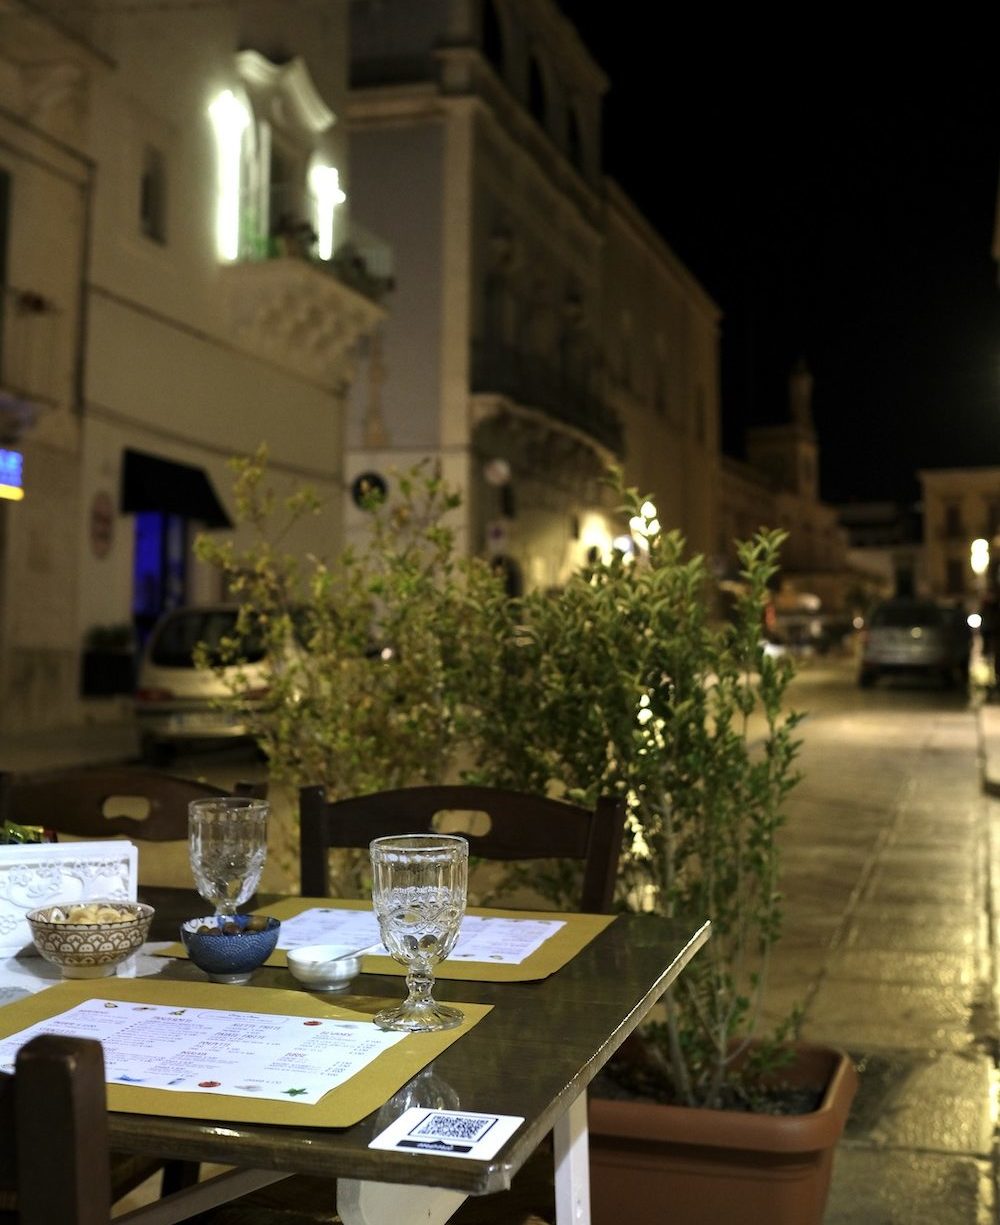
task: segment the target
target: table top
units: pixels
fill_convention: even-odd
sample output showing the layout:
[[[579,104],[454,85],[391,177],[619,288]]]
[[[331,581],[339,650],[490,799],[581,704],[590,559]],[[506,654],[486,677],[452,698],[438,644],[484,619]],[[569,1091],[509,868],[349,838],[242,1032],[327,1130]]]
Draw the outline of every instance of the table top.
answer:
[[[493,1004],[493,1011],[417,1076],[379,1111],[344,1130],[224,1123],[120,1113],[110,1114],[110,1137],[113,1150],[322,1176],[432,1185],[480,1195],[503,1190],[554,1123],[645,1016],[708,937],[709,924],[686,924],[650,915],[621,915],[563,968],[544,980],[526,983],[441,982],[434,998]],[[524,1117],[525,1121],[494,1158],[483,1161],[368,1149],[368,1143],[408,1106],[428,1106]],[[174,916],[192,917],[195,895],[181,891],[140,889],[140,896],[156,905],[165,927],[153,938],[170,938]],[[349,994],[328,997],[346,1007],[358,1007],[358,996],[402,999],[405,984],[396,976],[360,975]],[[233,1006],[239,1005],[239,993],[258,986],[302,990],[286,969],[262,967],[247,986],[233,988]],[[201,975],[189,962],[170,963],[160,977]],[[276,900],[260,896],[258,906]]]

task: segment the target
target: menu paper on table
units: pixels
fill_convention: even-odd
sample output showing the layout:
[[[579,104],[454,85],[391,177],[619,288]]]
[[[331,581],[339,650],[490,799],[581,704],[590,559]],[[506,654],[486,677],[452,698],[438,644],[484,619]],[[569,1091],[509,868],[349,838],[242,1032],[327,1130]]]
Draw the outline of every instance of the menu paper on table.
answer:
[[[467,915],[463,919],[458,940],[449,957],[453,961],[476,961],[520,965],[552,935],[565,925],[562,919],[518,919]],[[283,921],[277,947],[284,950],[316,944],[333,944],[346,950],[361,949],[380,941],[379,923],[372,912],[325,907],[313,907]],[[389,956],[383,945],[379,955]]]
[[[102,1042],[107,1082],[176,1092],[209,1093],[314,1104],[406,1035],[380,1031],[369,1021],[262,1014],[232,1010],[191,1008],[94,998],[0,1040],[0,1071],[13,1073],[18,1048],[40,1033],[92,1038]]]
[[[182,1011],[197,1014],[202,1010],[240,1016],[240,1024],[251,1028],[233,1043],[222,1030],[214,1071],[199,1072],[199,1079],[223,1081],[229,1075],[245,1088],[243,1093],[223,1093],[223,1084],[191,1088],[178,1084],[165,1088],[129,1080],[107,1080],[108,1109],[114,1113],[198,1119],[214,1124],[234,1123],[323,1128],[347,1128],[383,1106],[419,1072],[472,1030],[492,1007],[451,998],[466,1017],[456,1029],[416,1035],[390,1035],[394,1040],[377,1052],[352,1051],[357,1070],[314,1102],[302,1100],[310,1095],[279,1093],[273,1098],[257,1093],[246,1064],[240,1068],[225,1064],[234,1047],[246,1044],[252,1034],[273,1046],[271,1026],[290,1016],[311,1034],[326,1027],[307,1022],[354,1022],[371,1037],[380,1034],[371,1019],[386,1003],[387,999],[351,996],[350,1007],[300,991],[260,986],[234,986],[167,978],[111,979],[66,981],[0,1008],[0,1038],[7,1052],[7,1040],[16,1036],[18,1045],[29,1032],[51,1032],[60,1019],[83,1003],[115,1004],[108,1012],[122,1011],[128,1005],[156,1006],[168,1013]],[[280,1088],[307,1088],[296,1043],[291,1044],[291,1061],[280,1066],[295,1078]],[[313,1056],[323,1040],[317,1038],[311,1045]],[[330,1076],[329,1064],[324,1064],[324,1075]],[[178,1076],[195,1071],[187,1066]]]

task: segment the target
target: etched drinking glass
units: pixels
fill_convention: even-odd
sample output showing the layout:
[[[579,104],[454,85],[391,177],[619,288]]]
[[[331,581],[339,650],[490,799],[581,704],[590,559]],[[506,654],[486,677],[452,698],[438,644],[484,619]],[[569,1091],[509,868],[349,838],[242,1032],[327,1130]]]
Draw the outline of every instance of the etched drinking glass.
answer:
[[[395,961],[407,966],[408,996],[400,1005],[380,1011],[373,1019],[381,1029],[417,1032],[451,1029],[463,1021],[462,1011],[435,1001],[432,997],[435,968],[453,951],[466,907],[468,872],[468,842],[464,837],[428,834],[391,836],[375,839],[370,845],[373,910],[378,921],[383,943]]]
[[[189,858],[199,895],[214,906],[216,916],[234,916],[240,905],[247,901],[257,888],[267,853],[267,822],[269,803],[255,798],[228,796],[194,800],[189,803]]]

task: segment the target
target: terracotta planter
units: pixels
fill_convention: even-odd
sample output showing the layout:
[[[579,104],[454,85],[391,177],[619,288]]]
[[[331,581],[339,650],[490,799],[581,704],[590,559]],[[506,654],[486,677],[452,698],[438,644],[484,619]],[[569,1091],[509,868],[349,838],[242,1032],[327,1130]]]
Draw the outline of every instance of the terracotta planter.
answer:
[[[821,1225],[831,1177],[834,1149],[842,1133],[857,1085],[857,1075],[849,1057],[836,1049],[799,1044],[794,1064],[782,1071],[782,1079],[797,1085],[827,1086],[819,1108],[807,1115],[775,1116],[591,1098],[589,1108],[592,1225],[713,1225],[736,1220],[742,1225]]]

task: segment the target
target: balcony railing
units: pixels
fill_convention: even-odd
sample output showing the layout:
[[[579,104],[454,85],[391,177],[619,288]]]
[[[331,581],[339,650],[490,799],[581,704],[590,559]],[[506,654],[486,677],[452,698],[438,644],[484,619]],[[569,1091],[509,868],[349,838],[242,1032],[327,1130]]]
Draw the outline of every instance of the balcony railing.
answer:
[[[616,455],[623,455],[623,428],[615,412],[588,388],[568,377],[566,373],[541,356],[522,352],[512,346],[486,341],[474,341],[472,352],[472,393],[500,395],[521,405],[542,411],[555,420],[584,432]]]
[[[245,207],[241,228],[239,260],[252,262],[280,258],[294,257],[309,260],[314,265],[375,302],[380,302],[394,286],[394,256],[390,245],[351,219],[337,215],[334,225],[334,247],[330,258],[322,258],[319,249],[319,236],[314,220],[316,213],[315,199],[308,191],[285,187],[272,188],[264,201]]]

